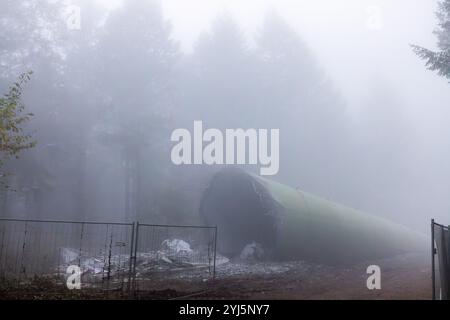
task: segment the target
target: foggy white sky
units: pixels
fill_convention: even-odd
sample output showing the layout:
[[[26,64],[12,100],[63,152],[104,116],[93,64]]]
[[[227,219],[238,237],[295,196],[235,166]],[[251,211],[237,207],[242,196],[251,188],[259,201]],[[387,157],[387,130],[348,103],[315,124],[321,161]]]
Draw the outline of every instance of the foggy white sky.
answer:
[[[415,123],[419,140],[426,144],[430,137],[443,137],[447,135],[442,130],[447,127],[447,118],[450,114],[450,91],[446,80],[425,69],[422,61],[411,51],[409,44],[417,44],[432,48],[436,48],[436,39],[432,32],[438,23],[435,14],[437,6],[436,0],[263,0],[162,0],[165,15],[172,21],[175,36],[181,43],[183,49],[188,52],[199,35],[210,27],[211,21],[222,12],[229,12],[236,18],[249,37],[258,31],[263,17],[268,8],[273,7],[300,33],[319,60],[323,69],[342,93],[352,114],[357,116],[357,110],[364,107],[364,102],[374,82],[380,82],[392,87],[405,106],[405,116]]]
[[[410,117],[417,116],[423,120],[422,106],[429,103],[431,97],[435,98],[435,107],[442,105],[450,105],[450,91],[445,80],[424,69],[423,62],[412,53],[409,44],[418,44],[431,48],[436,47],[436,39],[432,33],[437,23],[435,15],[437,0],[244,0],[162,0],[165,15],[172,23],[175,38],[179,41],[184,51],[189,52],[200,34],[208,30],[215,17],[224,12],[232,13],[249,37],[258,31],[265,13],[270,8],[274,8],[300,33],[319,60],[323,69],[341,91],[348,103],[350,110],[354,111],[361,107],[361,100],[365,100],[371,82],[378,81],[395,88],[408,105]],[[121,0],[96,0],[109,8],[120,5]]]
[[[417,43],[430,47],[435,47],[435,39],[432,32],[436,25],[435,10],[437,1],[429,0],[337,0],[244,0],[164,0],[163,4],[166,16],[173,22],[175,37],[181,41],[184,50],[189,51],[193,43],[200,33],[209,28],[212,19],[221,12],[226,11],[232,13],[244,28],[248,35],[257,32],[267,8],[272,7],[287,19],[292,26],[298,30],[318,57],[325,70],[344,92],[346,97],[354,102],[366,92],[354,84],[364,84],[374,78],[388,78],[395,85],[397,81],[410,80],[417,77],[418,73],[432,81],[438,78],[423,69],[423,64],[411,51],[408,44]],[[441,84],[441,89],[445,88],[445,81],[437,79]],[[377,9],[381,13],[377,19]]]
[[[408,44],[418,44],[430,48],[436,48],[436,39],[432,32],[438,23],[435,14],[438,0],[162,0],[165,16],[172,22],[174,36],[180,43],[184,51],[189,52],[200,34],[208,30],[215,17],[223,12],[231,13],[238,21],[249,38],[258,31],[267,8],[275,8],[302,36],[318,59],[323,69],[343,95],[353,116],[357,116],[357,111],[362,108],[374,82],[383,83],[393,89],[405,106],[405,116],[416,124],[419,139],[426,143],[430,137],[446,137],[447,118],[450,114],[450,92],[448,84],[445,79],[425,69],[423,63],[411,50]],[[118,7],[123,0],[95,0],[110,8]]]

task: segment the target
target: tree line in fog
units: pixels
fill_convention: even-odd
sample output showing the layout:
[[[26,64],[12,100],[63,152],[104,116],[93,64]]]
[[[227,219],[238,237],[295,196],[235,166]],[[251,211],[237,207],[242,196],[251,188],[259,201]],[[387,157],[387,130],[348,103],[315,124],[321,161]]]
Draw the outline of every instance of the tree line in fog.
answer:
[[[175,38],[170,23],[164,16],[160,4],[152,1],[128,0],[121,7],[110,12],[88,0],[75,1],[81,8],[81,30],[67,28],[64,2],[16,0],[2,4],[0,15],[0,89],[4,94],[21,73],[33,71],[31,79],[24,87],[23,102],[33,117],[23,125],[37,143],[18,157],[7,159],[1,168],[5,187],[0,192],[0,216],[45,219],[139,221],[165,223],[201,223],[197,215],[199,200],[212,174],[220,168],[216,166],[174,166],[170,160],[170,133],[177,128],[191,128],[195,120],[202,120],[205,126],[215,128],[280,128],[280,170],[275,180],[354,206],[376,210],[380,200],[388,205],[408,183],[409,169],[403,165],[408,152],[411,127],[402,114],[402,105],[393,89],[383,82],[373,82],[363,115],[356,123],[347,110],[345,100],[302,37],[276,12],[269,10],[256,34],[247,35],[230,14],[220,14],[197,40],[191,53],[184,52]],[[377,199],[373,195],[381,192],[385,195]],[[254,173],[258,168],[244,167]]]

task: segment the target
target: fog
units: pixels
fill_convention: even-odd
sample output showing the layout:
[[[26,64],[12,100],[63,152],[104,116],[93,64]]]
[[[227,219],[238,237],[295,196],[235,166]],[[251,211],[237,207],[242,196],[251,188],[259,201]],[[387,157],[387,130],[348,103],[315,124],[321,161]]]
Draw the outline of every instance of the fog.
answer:
[[[411,44],[436,49],[437,0],[350,0],[344,1],[322,0],[249,0],[191,0],[59,1],[0,0],[0,92],[4,94],[21,73],[32,70],[34,74],[24,88],[24,105],[34,115],[25,128],[37,142],[37,146],[8,159],[0,169],[7,187],[1,190],[0,217],[110,221],[140,221],[150,223],[203,224],[198,213],[201,197],[211,178],[223,165],[174,165],[171,160],[171,133],[178,128],[193,130],[194,120],[201,120],[207,128],[280,129],[280,169],[277,175],[268,178],[345,205],[384,217],[427,233],[431,217],[449,225],[450,195],[450,86],[447,80],[426,69],[423,61],[411,49]],[[259,173],[258,165],[241,165],[246,171]]]

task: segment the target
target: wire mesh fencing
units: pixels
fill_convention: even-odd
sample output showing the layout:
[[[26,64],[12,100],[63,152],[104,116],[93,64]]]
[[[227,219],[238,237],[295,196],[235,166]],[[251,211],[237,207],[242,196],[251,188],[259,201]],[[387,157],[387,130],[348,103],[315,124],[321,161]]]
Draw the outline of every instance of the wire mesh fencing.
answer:
[[[217,231],[216,227],[159,225],[151,225],[135,223],[110,223],[34,220],[0,219],[0,291],[4,288],[29,288],[31,284],[40,281],[35,290],[47,290],[41,286],[44,281],[50,282],[53,290],[63,290],[67,292],[75,267],[79,274],[80,288],[94,290],[106,293],[112,291],[127,295],[133,294],[140,290],[162,290],[171,281],[199,281],[214,277],[215,271]]]
[[[450,242],[449,227],[436,223],[432,220],[431,226],[432,230],[432,268],[433,300],[450,300]]]
[[[217,237],[217,227],[160,225],[138,224],[136,230],[135,260],[133,272],[135,283],[134,291],[150,290],[158,287],[160,282],[170,283],[170,281],[177,282],[183,281],[188,282],[202,280],[206,280],[215,276],[216,247]]]
[[[48,280],[57,285],[66,285],[69,277],[74,272],[68,267],[78,267],[79,273],[79,281],[81,288],[90,288],[106,290],[113,289],[125,290],[129,287],[131,273],[130,258],[133,242],[133,224],[57,221],[19,220],[13,219],[0,219],[0,280],[15,287],[26,286],[36,280]]]

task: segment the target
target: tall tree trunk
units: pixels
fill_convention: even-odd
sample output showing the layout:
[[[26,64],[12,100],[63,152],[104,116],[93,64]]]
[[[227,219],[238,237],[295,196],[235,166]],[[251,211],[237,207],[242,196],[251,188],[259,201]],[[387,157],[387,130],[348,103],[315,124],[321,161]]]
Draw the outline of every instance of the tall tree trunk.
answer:
[[[125,195],[125,221],[130,222],[137,220],[138,184],[138,177],[137,162],[138,152],[135,150],[129,150],[125,155],[126,160]]]
[[[26,199],[27,205],[26,203],[27,211],[27,218],[42,220],[48,219],[49,217],[44,215],[43,204],[43,194],[42,190],[38,187],[34,187],[29,191],[28,191],[26,195]]]
[[[0,192],[0,217],[4,218],[7,217],[8,213],[7,211],[8,201],[8,191],[5,189]]]
[[[77,173],[77,194],[76,211],[75,215],[76,220],[86,221],[93,220],[92,217],[88,216],[87,203],[88,201],[86,187],[87,189],[86,176],[86,169],[87,165],[86,150],[85,148],[80,148],[78,159],[78,163],[76,171]]]

